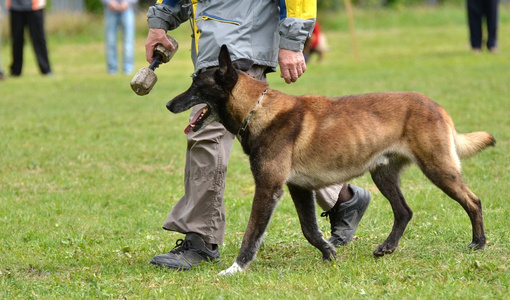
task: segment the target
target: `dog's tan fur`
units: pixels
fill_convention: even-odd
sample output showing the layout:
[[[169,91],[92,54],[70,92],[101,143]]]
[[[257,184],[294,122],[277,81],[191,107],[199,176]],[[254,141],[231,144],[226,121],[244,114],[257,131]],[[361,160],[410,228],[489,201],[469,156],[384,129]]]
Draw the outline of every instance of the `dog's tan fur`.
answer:
[[[470,217],[474,236],[469,248],[482,249],[486,243],[480,199],[469,190],[461,176],[460,158],[472,155],[488,146],[496,144],[494,138],[487,132],[457,133],[449,115],[441,106],[424,95],[412,92],[393,92],[356,95],[334,98],[316,95],[292,96],[268,88],[267,83],[254,79],[245,73],[234,68],[227,49],[221,49],[219,70],[199,74],[191,88],[168,103],[167,107],[174,112],[181,112],[198,103],[207,103],[212,116],[222,122],[229,131],[238,133],[244,150],[249,156],[256,187],[251,216],[237,260],[224,274],[229,274],[243,270],[254,257],[275,206],[282,194],[282,185],[287,184],[300,218],[304,236],[321,251],[325,260],[333,259],[336,253],[334,247],[324,240],[318,228],[314,207],[313,190],[337,183],[344,182],[368,172],[383,195],[390,201],[395,217],[395,222],[389,237],[373,253],[379,256],[390,253],[396,249],[399,240],[412,216],[412,212],[400,190],[400,171],[411,162],[416,163],[430,180],[462,206]]]
[[[255,80],[243,72],[239,78],[226,107],[234,114],[235,121],[240,125],[253,108],[255,113],[250,122],[250,139],[255,140],[277,119],[282,115],[299,118],[299,133],[292,145],[292,154],[289,158],[286,173],[291,168],[290,176],[287,180],[293,181],[298,174],[318,173],[309,177],[322,178],[326,170],[333,170],[331,179],[325,179],[321,182],[313,182],[310,187],[323,187],[334,182],[343,182],[373,169],[385,161],[384,155],[395,152],[410,159],[414,162],[428,161],[427,155],[439,151],[446,153],[443,164],[455,166],[455,171],[460,173],[460,158],[471,156],[494,142],[493,136],[485,132],[462,134],[456,132],[453,122],[447,112],[439,105],[422,94],[410,92],[394,92],[367,94],[333,98],[316,95],[296,96],[287,95],[275,90],[268,90],[260,105],[256,104],[262,93],[267,87],[267,83]]]

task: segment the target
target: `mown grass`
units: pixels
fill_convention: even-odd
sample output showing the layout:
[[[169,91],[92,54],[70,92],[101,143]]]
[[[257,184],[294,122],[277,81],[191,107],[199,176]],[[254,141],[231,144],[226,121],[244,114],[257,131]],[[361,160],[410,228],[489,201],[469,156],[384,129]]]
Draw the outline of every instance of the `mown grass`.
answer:
[[[510,282],[509,257],[510,215],[507,203],[509,174],[510,102],[508,98],[510,71],[509,51],[510,9],[501,7],[500,54],[473,55],[469,52],[464,7],[440,7],[389,11],[383,10],[355,11],[360,60],[354,56],[344,13],[322,15],[330,47],[322,64],[312,60],[304,77],[289,87],[275,74],[269,76],[270,86],[292,94],[319,93],[333,96],[347,94],[393,90],[413,90],[429,95],[449,111],[460,131],[487,130],[494,134],[498,142],[497,146],[463,162],[465,178],[472,190],[483,199],[488,244],[485,250],[473,252],[466,249],[472,235],[469,219],[463,210],[425,179],[416,167],[409,168],[402,180],[403,190],[415,214],[395,254],[376,260],[371,252],[390,232],[393,219],[390,206],[366,175],[352,182],[373,192],[373,200],[360,226],[355,241],[339,250],[336,263],[322,263],[319,252],[302,237],[295,211],[287,193],[279,205],[257,259],[244,274],[227,278],[217,277],[217,273],[230,265],[237,255],[247,221],[254,187],[246,158],[236,143],[230,162],[226,190],[227,230],[225,245],[221,247],[222,265],[204,265],[190,272],[176,272],[154,268],[148,264],[151,257],[171,249],[180,235],[163,231],[161,225],[171,207],[181,196],[185,142],[183,131],[188,115],[169,115],[164,106],[167,101],[188,87],[192,68],[189,58],[189,31],[186,26],[176,32],[181,47],[172,62],[157,69],[159,82],[149,96],[137,97],[129,88],[130,76],[106,75],[100,22],[90,26],[83,35],[70,36],[57,30],[48,40],[55,76],[47,78],[38,75],[31,49],[27,47],[24,74],[19,78],[9,78],[0,84],[0,298],[190,298],[331,299],[336,298],[503,299],[508,297]],[[139,25],[136,56],[137,68],[145,66],[143,45],[145,32],[142,15]],[[8,44],[1,50],[4,68],[10,63]],[[321,227],[327,235],[329,225],[326,220],[320,220]]]

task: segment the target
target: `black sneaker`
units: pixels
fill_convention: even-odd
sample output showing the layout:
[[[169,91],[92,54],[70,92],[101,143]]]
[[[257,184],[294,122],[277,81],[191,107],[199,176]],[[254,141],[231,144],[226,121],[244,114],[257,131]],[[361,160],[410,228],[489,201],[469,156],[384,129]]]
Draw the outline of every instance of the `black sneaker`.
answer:
[[[342,203],[337,202],[333,208],[328,211],[321,214],[322,217],[329,217],[331,225],[331,232],[332,236],[327,240],[335,246],[342,246],[351,241],[356,231],[358,225],[367,208],[371,198],[370,192],[362,188],[350,184],[349,187],[353,193],[353,197],[349,201]]]
[[[216,245],[214,250],[210,250],[205,244],[204,240],[197,234],[193,233],[188,233],[183,241],[183,239],[177,240],[176,245],[173,249],[165,254],[158,255],[152,258],[150,263],[154,265],[166,267],[171,269],[182,270],[188,270],[204,261],[205,262],[216,261],[220,263],[218,247]]]

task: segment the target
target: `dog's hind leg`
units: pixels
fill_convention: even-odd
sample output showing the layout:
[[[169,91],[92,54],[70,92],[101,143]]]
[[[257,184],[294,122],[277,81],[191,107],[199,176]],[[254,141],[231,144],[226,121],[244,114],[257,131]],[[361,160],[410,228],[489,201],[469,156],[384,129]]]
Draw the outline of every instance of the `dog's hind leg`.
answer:
[[[308,242],[320,250],[323,256],[323,260],[329,260],[336,259],[336,248],[323,238],[323,235],[319,228],[315,208],[315,203],[313,191],[304,189],[288,183],[288,188],[296,208],[301,226],[302,231]]]
[[[486,236],[485,236],[481,201],[467,186],[462,178],[460,171],[453,159],[449,159],[446,155],[438,158],[433,161],[429,161],[425,164],[420,164],[420,167],[424,174],[438,187],[450,197],[459,203],[467,213],[470,219],[472,226],[472,241],[468,248],[483,249],[486,243]]]
[[[383,256],[394,252],[398,245],[400,239],[404,232],[407,225],[411,219],[413,214],[412,210],[408,205],[400,189],[400,174],[402,170],[409,162],[407,159],[400,157],[392,157],[386,165],[380,166],[370,172],[374,182],[380,191],[390,202],[394,216],[394,223],[391,232],[385,241],[374,250],[374,255],[379,256]]]

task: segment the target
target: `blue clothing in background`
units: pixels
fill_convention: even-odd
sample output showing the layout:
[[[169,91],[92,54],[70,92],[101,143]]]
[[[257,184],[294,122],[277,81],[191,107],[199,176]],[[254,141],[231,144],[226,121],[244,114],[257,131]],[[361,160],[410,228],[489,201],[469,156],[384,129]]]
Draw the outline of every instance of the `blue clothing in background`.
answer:
[[[105,18],[105,39],[106,53],[107,71],[111,74],[117,73],[119,66],[117,39],[117,33],[121,31],[122,59],[122,69],[123,73],[128,74],[132,73],[134,66],[134,49],[135,27],[135,15],[133,3],[137,1],[125,1],[128,3],[128,7],[124,10],[111,10],[106,2],[104,14]],[[118,1],[118,3],[122,3],[122,1]]]

